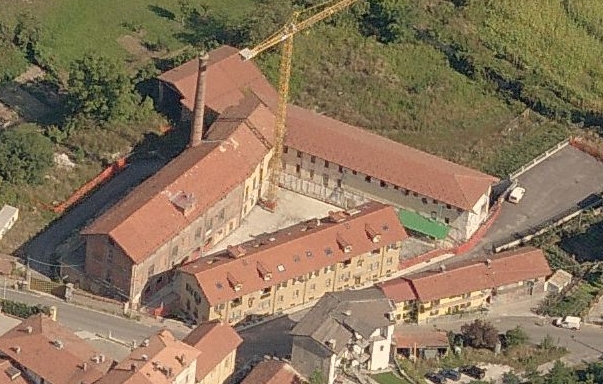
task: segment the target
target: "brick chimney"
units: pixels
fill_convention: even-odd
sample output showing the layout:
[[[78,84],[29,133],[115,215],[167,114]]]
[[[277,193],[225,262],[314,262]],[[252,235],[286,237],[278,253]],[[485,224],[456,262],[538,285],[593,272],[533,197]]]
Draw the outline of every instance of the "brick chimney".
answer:
[[[199,66],[194,106],[189,147],[195,147],[201,143],[203,136],[204,115],[205,101],[205,88],[207,65],[210,56],[206,53],[198,58],[198,62]]]

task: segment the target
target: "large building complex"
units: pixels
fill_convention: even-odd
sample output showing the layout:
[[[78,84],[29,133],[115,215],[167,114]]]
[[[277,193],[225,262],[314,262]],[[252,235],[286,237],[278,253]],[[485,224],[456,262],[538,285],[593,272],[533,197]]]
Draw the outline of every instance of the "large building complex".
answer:
[[[160,76],[160,96],[164,104],[181,106],[182,116],[193,121],[190,147],[154,175],[136,188],[120,202],[103,214],[82,232],[86,242],[85,270],[91,291],[121,297],[135,307],[170,281],[173,269],[183,262],[197,258],[235,229],[266,189],[272,148],[276,92],[253,63],[240,58],[237,50],[231,47],[222,47],[211,52],[207,59],[193,60]],[[436,238],[463,241],[472,235],[488,215],[490,190],[495,178],[397,143],[299,107],[289,106],[281,182],[282,187],[350,209],[367,201],[376,200],[399,208],[399,215],[412,232]],[[431,225],[420,225],[422,219]],[[437,233],[431,230],[435,224]]]
[[[230,247],[226,250],[180,267],[176,283],[183,310],[193,318],[200,321],[222,318],[231,323],[236,323],[254,316],[263,316],[281,312],[314,302],[326,293],[361,286],[382,280],[397,270],[399,251],[403,241],[407,236],[392,207],[372,202],[344,212],[333,212],[329,217],[289,227],[245,243]]]

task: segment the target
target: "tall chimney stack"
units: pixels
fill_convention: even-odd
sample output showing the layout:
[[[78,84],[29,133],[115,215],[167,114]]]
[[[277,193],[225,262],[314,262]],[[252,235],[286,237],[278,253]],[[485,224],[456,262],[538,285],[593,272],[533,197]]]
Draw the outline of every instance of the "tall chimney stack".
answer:
[[[199,66],[194,108],[189,146],[194,147],[198,145],[202,142],[203,134],[205,100],[205,86],[207,65],[209,58],[209,54],[205,53],[197,59]]]

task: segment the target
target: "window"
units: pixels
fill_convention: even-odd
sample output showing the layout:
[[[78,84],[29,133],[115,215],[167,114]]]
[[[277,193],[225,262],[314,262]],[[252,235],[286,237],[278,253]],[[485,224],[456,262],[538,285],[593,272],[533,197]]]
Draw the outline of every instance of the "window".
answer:
[[[288,146],[284,146],[283,149],[283,153],[287,154],[288,152],[288,148],[289,150]]]
[[[430,315],[435,316],[433,315],[437,315],[439,314],[439,310],[434,310],[430,312]]]
[[[112,279],[111,272],[111,270],[107,270],[105,274],[105,278],[104,280],[109,283],[111,283]]]
[[[326,280],[325,284],[326,288],[329,288],[330,287],[332,282],[330,278]]]
[[[348,260],[344,260],[343,263],[343,267],[346,268],[351,265],[351,261],[349,258]]]
[[[393,186],[394,190],[399,190],[399,186],[395,185],[394,184],[394,188]]]
[[[222,208],[219,213],[219,218],[222,220],[224,220],[225,216],[225,208]]]
[[[245,193],[244,198],[247,199],[249,194],[249,186],[246,186],[245,189]]]
[[[279,295],[277,300],[279,301],[277,302],[283,302],[284,300],[284,295]]]
[[[393,258],[391,257],[390,256],[387,260],[387,265],[391,265],[393,261]]]
[[[310,285],[310,290],[315,290],[316,288],[316,284],[314,283]]]
[[[362,267],[363,263],[363,260],[361,259],[360,258],[357,262],[357,267]]]
[[[324,166],[325,168],[329,168],[329,161],[325,160],[324,162]]]
[[[382,180],[381,182],[380,180],[380,186],[383,188],[387,188],[388,186],[386,182]]]
[[[229,231],[232,231],[234,228],[234,222],[231,221],[229,224]]]
[[[449,209],[453,208],[452,207],[450,204],[446,204],[446,208]]]
[[[437,212],[435,211],[431,211],[430,215],[431,217],[431,219],[436,220],[437,216]]]
[[[178,254],[179,249],[177,245],[173,247],[171,251],[171,255],[172,257],[176,257]]]
[[[380,347],[380,351],[383,352],[384,351],[384,347],[382,344]]]
[[[340,188],[342,187],[342,181],[343,180],[339,179],[337,181],[337,187]]]
[[[109,248],[107,253],[106,258],[107,263],[111,264],[113,261],[113,249],[111,248]]]
[[[365,179],[366,182],[370,183],[371,181],[371,177],[370,176],[366,176]]]
[[[153,276],[155,271],[154,270],[155,265],[153,263],[150,267],[149,265],[148,272],[148,277],[149,277]]]
[[[195,239],[199,239],[201,237],[202,233],[202,228],[200,227],[198,227],[195,233]]]
[[[253,183],[253,189],[256,189],[257,185],[257,181],[255,177],[254,176]]]
[[[309,178],[312,179],[314,178],[315,172],[314,170],[310,170],[309,173]]]
[[[371,255],[379,255],[381,252],[380,248],[376,248],[378,249],[374,249],[371,251]]]
[[[311,163],[316,163],[316,156],[312,155],[310,159]]]
[[[357,175],[357,171],[353,170],[352,169],[352,174],[355,175]]]
[[[296,174],[299,176],[301,173],[301,167],[300,165],[296,165]]]
[[[339,173],[343,173],[343,167],[340,165],[338,169],[339,171]]]
[[[231,303],[231,307],[233,307],[233,308],[241,305],[242,303],[242,298],[240,297],[238,298],[233,299]]]
[[[427,198],[422,198],[422,203],[424,204],[428,204],[428,202]]]
[[[323,186],[328,186],[329,182],[329,178],[327,174],[323,174]]]
[[[261,294],[262,296],[266,295],[270,295],[271,291],[271,287],[266,287],[268,288],[265,288],[261,290]]]
[[[297,151],[297,158],[302,158],[302,152],[301,151]]]
[[[450,219],[447,217],[445,217],[444,220],[445,224],[450,224]]]
[[[298,298],[299,296],[299,290],[295,290],[293,293],[293,298]]]
[[[413,191],[413,196],[416,197],[418,197],[418,193],[414,192]]]
[[[405,191],[404,189],[404,192],[405,196],[409,196],[410,192],[407,188]]]
[[[434,199],[433,200],[433,204],[438,204],[438,200]]]

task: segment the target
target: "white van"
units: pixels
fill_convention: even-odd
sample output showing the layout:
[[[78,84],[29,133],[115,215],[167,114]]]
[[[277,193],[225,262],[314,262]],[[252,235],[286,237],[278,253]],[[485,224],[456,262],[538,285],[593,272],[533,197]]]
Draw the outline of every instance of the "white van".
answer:
[[[564,316],[566,317],[561,317],[556,319],[554,323],[558,327],[576,330],[579,330],[581,325],[581,320],[579,317],[569,316]]]
[[[519,203],[520,201],[523,197],[526,191],[525,188],[520,187],[518,186],[513,189],[508,196],[508,201],[515,204]]]

